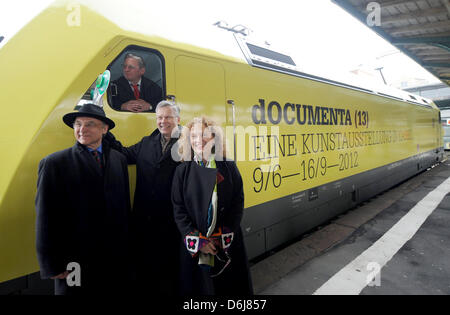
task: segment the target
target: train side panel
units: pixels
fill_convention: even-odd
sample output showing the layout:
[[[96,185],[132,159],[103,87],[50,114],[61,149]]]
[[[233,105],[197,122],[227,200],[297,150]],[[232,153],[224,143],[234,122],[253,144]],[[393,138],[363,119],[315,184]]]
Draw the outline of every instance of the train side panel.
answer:
[[[394,99],[274,72],[237,65],[230,65],[227,97],[234,100],[237,105],[236,124],[241,133],[246,133],[245,137],[237,136],[238,164],[244,179],[246,202],[246,212],[242,226],[249,246],[249,256],[253,257],[263,253],[335,216],[340,213],[424,169],[442,158],[442,153],[439,149],[439,129],[436,109],[431,106],[422,106]]]

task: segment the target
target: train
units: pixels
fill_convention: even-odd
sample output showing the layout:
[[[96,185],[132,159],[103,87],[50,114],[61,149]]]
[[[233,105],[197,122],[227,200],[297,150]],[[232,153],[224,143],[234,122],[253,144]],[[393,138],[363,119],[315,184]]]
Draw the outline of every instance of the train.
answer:
[[[249,258],[254,259],[297,237],[383,191],[443,160],[444,154],[440,111],[431,100],[402,91],[385,88],[368,88],[359,83],[340,81],[301,71],[289,55],[260,44],[239,33],[215,28],[210,33],[220,45],[206,39],[199,44],[188,36],[177,36],[176,23],[163,17],[154,21],[127,8],[103,1],[83,1],[77,2],[61,0],[53,3],[36,16],[0,49],[0,85],[4,88],[1,93],[0,142],[3,146],[0,163],[0,293],[33,292],[40,282],[35,246],[35,200],[38,163],[44,156],[74,145],[73,133],[62,121],[63,115],[90,101],[90,94],[98,74],[108,69],[113,80],[120,76],[125,54],[130,52],[141,56],[146,62],[146,75],[161,87],[165,97],[174,101],[181,109],[181,126],[199,115],[206,115],[222,126],[227,142],[227,155],[236,161],[244,182],[245,207],[242,225]],[[102,101],[105,112],[116,124],[113,135],[125,145],[132,145],[156,129],[155,112],[134,113],[115,110],[110,106],[113,92],[111,88]],[[130,193],[134,193],[136,170],[130,165]],[[173,24],[173,29],[160,26],[163,20]]]

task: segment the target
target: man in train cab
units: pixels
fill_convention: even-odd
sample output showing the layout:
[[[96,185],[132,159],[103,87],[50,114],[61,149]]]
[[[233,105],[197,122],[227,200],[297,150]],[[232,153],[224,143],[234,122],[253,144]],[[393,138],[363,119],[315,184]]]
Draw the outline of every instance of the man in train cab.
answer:
[[[157,128],[150,135],[143,137],[141,141],[129,147],[123,147],[110,132],[105,138],[110,142],[112,147],[122,152],[127,158],[128,164],[136,164],[136,185],[132,215],[133,237],[133,245],[135,254],[136,282],[135,286],[138,292],[149,293],[160,295],[176,295],[178,291],[178,272],[180,236],[173,215],[173,208],[171,200],[171,189],[174,172],[179,163],[172,158],[172,148],[178,140],[179,133],[180,111],[177,105],[170,101],[161,101],[156,108],[156,118]]]
[[[143,58],[139,56],[129,53],[127,53],[124,60],[122,76],[117,80],[112,82],[110,89],[112,100],[112,107],[117,110],[136,112],[144,112],[153,111],[158,103],[158,102],[162,100],[162,89],[155,83],[144,76],[146,68]]]
[[[35,203],[37,213],[36,224],[36,245],[41,277],[45,279],[50,278],[55,280],[55,295],[84,295],[127,292],[127,286],[130,282],[129,251],[129,228],[130,202],[128,168],[125,156],[110,147],[103,138],[106,133],[115,126],[114,122],[107,118],[102,108],[93,104],[85,104],[76,112],[69,113],[63,116],[64,123],[73,129],[76,142],[72,147],[49,155],[39,162],[37,192]]]

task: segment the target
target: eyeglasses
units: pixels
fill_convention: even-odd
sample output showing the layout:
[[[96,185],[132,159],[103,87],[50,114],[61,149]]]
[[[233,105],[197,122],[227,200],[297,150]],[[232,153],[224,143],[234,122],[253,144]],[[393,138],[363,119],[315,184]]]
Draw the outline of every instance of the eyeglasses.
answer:
[[[74,122],[73,127],[78,129],[84,126],[85,128],[89,128],[89,129],[97,127],[101,124],[90,121],[85,123],[84,124],[80,122]]]

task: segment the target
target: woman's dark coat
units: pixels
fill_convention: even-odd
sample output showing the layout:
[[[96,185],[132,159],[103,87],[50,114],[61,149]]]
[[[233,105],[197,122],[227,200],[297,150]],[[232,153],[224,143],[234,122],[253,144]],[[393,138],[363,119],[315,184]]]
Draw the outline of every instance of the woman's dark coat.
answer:
[[[127,261],[129,257],[128,245],[128,224],[130,208],[129,181],[126,159],[121,153],[108,148],[107,144],[103,143],[104,167],[103,172],[86,147],[77,142],[73,147],[49,155],[40,162],[35,204],[37,213],[36,227],[37,231],[36,247],[42,278],[49,278],[64,272],[69,262],[78,262],[81,268],[81,287],[68,287],[65,280],[55,280],[55,293],[60,294],[99,293],[120,290],[127,291],[122,285],[128,276],[129,269]]]
[[[177,167],[174,177],[172,189],[172,199],[174,207],[175,221],[182,235],[182,240],[188,234],[197,230],[204,236],[207,232],[207,212],[216,180],[218,171],[223,177],[223,181],[217,184],[218,204],[217,208],[218,213],[217,226],[226,226],[234,232],[234,237],[229,252],[232,261],[222,274],[214,278],[210,277],[208,272],[198,266],[198,256],[193,258],[186,248],[183,241],[181,248],[181,294],[186,295],[214,294],[221,295],[245,295],[253,293],[247,257],[240,223],[243,215],[244,201],[243,185],[241,177],[235,163],[231,161],[216,161],[217,169],[205,168],[192,161],[183,163]]]
[[[178,262],[178,249],[179,233],[174,221],[171,199],[171,191],[173,175],[179,162],[173,161],[171,153],[171,149],[177,138],[171,138],[164,155],[162,152],[160,131],[156,129],[151,135],[145,137],[138,143],[129,147],[124,147],[109,133],[106,138],[112,143],[113,147],[121,151],[127,158],[128,164],[136,164],[136,185],[133,208],[133,216],[134,245],[137,256],[135,259],[137,264],[136,269],[137,290],[159,294],[176,294]]]

